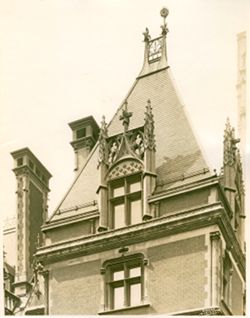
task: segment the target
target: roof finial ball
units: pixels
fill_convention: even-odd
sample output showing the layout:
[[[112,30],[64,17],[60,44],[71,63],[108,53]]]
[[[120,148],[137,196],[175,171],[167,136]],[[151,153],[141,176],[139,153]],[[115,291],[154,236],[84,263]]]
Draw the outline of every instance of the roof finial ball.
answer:
[[[165,35],[166,35],[168,31],[166,22],[166,18],[168,15],[169,14],[169,10],[167,8],[163,7],[160,12],[160,14],[163,18],[163,25],[161,26],[162,30],[162,34]]]

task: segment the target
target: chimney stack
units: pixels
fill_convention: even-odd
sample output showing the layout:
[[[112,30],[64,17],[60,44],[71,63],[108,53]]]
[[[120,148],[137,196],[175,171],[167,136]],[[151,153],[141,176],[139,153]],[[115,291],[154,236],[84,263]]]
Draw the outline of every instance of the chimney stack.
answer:
[[[43,239],[41,231],[41,227],[47,218],[47,203],[49,188],[49,180],[52,176],[50,173],[28,148],[24,148],[13,152],[11,154],[14,160],[14,167],[13,172],[15,173],[17,181],[17,189],[16,193],[17,197],[17,221],[16,225],[17,233],[17,255],[15,281],[15,294],[20,297],[25,296],[31,287],[30,283],[33,273],[32,265],[33,263],[33,256],[36,252],[38,236],[41,243]]]
[[[83,167],[90,152],[96,143],[98,139],[99,131],[99,127],[95,120],[92,116],[89,116],[73,122],[68,124],[72,130],[73,136],[73,140],[71,143],[75,153],[75,167],[74,171],[78,174],[82,167]]]

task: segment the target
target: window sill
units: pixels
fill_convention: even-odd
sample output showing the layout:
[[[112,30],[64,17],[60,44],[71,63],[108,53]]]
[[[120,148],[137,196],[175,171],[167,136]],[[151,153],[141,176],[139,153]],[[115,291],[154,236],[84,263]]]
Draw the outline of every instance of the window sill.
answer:
[[[98,315],[108,315],[117,313],[123,311],[121,312],[125,311],[132,310],[139,308],[149,307],[150,305],[150,303],[144,303],[146,304],[142,304],[134,306],[124,307],[117,309],[107,310],[99,312]]]

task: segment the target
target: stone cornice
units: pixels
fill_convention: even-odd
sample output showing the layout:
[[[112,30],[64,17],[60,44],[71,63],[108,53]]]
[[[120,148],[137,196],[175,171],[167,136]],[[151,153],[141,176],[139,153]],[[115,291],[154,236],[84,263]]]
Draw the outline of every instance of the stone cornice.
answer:
[[[225,211],[220,203],[215,203],[193,209],[190,209],[171,216],[166,216],[148,221],[137,225],[130,226],[125,228],[107,231],[77,239],[48,246],[41,247],[36,254],[39,260],[47,263],[59,261],[59,260],[74,257],[78,255],[84,255],[96,253],[111,249],[117,248],[162,237],[200,228],[214,224],[218,224],[226,240],[228,246],[232,246],[232,252],[239,261],[239,267],[244,277],[245,260],[234,233],[232,229]]]
[[[52,229],[68,225],[73,223],[80,222],[91,219],[99,217],[99,212],[96,210],[88,212],[86,212],[86,211],[76,216],[66,217],[65,219],[61,219],[57,221],[52,222],[47,224],[44,224],[41,229],[42,229],[43,232],[45,232]]]
[[[25,165],[24,166],[18,167],[17,167],[11,170],[15,173],[15,174],[18,178],[18,176],[22,176],[26,174],[30,177],[30,178],[35,184],[40,186],[40,190],[45,190],[48,192],[50,192],[50,190],[47,184],[41,180],[29,166]]]
[[[74,149],[75,150],[76,150],[80,149],[84,147],[88,147],[92,149],[95,143],[95,141],[93,137],[91,136],[86,136],[81,138],[80,138],[71,142],[70,143]]]

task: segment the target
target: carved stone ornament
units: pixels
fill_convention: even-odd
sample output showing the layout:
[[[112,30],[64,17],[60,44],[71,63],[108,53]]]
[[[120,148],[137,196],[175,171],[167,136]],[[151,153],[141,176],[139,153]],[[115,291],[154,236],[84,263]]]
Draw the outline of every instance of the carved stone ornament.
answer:
[[[151,38],[149,33],[149,29],[147,27],[144,33],[143,31],[144,38],[144,42],[149,42]]]
[[[236,179],[237,187],[239,192],[238,194],[240,198],[242,194],[243,196],[245,192],[244,185],[243,177],[242,164],[241,157],[239,149],[237,149],[236,154]]]
[[[236,159],[236,149],[237,149],[236,145],[240,140],[235,138],[235,133],[234,128],[232,128],[230,124],[229,119],[227,119],[226,126],[224,133],[224,165],[234,166]]]
[[[215,231],[217,232],[211,232],[210,235],[210,239],[213,240],[219,240],[221,235],[219,231]]]
[[[109,174],[109,180],[110,180],[121,177],[138,172],[142,171],[143,170],[143,166],[142,163],[136,160],[131,159],[131,160],[122,161],[120,162],[112,168]]]
[[[108,157],[107,162],[110,168],[116,161],[117,161],[123,158],[124,157],[132,157],[136,158],[140,160],[143,160],[144,156],[144,137],[143,128],[139,128],[132,130],[120,135],[108,138],[107,143],[108,141]]]
[[[162,37],[161,37],[149,41],[149,52],[148,56],[149,62],[153,62],[157,60],[159,60],[162,55],[163,43]]]
[[[124,131],[125,133],[129,130],[128,129],[130,122],[130,117],[132,116],[132,112],[128,112],[127,106],[128,104],[126,100],[124,104],[124,109],[122,111],[122,115],[118,118],[123,121],[122,122],[122,123],[124,127]]]
[[[146,108],[145,116],[144,133],[144,143],[145,149],[155,150],[155,143],[154,126],[154,122],[151,104],[151,102],[152,101],[148,100]]]
[[[222,315],[222,313],[220,309],[221,308],[215,307],[217,308],[208,308],[201,311],[199,315],[209,316],[216,315],[214,316],[218,315]]]
[[[107,140],[108,136],[107,125],[105,121],[105,117],[103,115],[102,119],[100,131],[99,136],[99,150],[98,165],[101,163],[106,163],[107,165],[108,159],[108,147]]]

